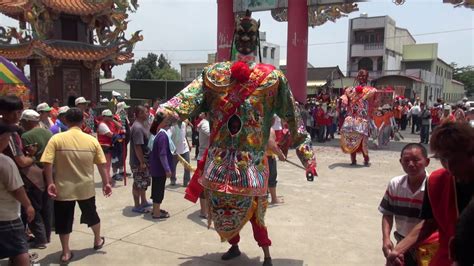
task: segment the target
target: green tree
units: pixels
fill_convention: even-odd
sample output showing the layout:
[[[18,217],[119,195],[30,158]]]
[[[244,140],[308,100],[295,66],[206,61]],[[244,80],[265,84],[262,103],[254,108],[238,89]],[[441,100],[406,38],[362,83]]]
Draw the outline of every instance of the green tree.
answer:
[[[158,59],[158,68],[161,69],[171,68],[171,62],[168,60],[166,58],[163,54],[160,54],[160,57]]]
[[[126,78],[127,83],[131,79],[146,79],[169,80],[181,80],[179,72],[175,69],[171,67],[171,62],[162,54],[159,56],[153,53],[148,53],[147,57],[139,59],[136,63],[132,64],[131,69],[127,71]]]
[[[166,68],[162,69],[158,69],[155,73],[154,78],[160,80],[181,80],[181,76],[179,72],[176,69],[172,68]]]
[[[465,87],[467,96],[469,96],[474,95],[474,66],[470,65],[462,67],[458,67],[458,65],[454,62],[450,65],[454,68],[453,79],[459,81],[463,83]]]
[[[126,80],[127,82],[132,79],[152,79],[154,78],[154,74],[158,68],[157,65],[158,56],[156,54],[152,53],[148,53],[147,57],[139,59],[137,62],[132,64],[131,68],[126,74]]]

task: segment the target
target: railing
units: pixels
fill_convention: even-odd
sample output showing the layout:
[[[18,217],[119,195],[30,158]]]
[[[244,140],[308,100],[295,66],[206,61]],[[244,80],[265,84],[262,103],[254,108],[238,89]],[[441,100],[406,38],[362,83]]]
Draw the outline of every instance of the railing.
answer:
[[[377,50],[382,49],[384,48],[384,44],[382,43],[365,43],[364,46],[364,50]]]

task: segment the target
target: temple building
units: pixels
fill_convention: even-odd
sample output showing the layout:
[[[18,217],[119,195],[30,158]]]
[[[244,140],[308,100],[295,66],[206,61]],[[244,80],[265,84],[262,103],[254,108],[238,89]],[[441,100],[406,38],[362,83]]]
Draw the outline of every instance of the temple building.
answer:
[[[63,104],[73,105],[75,97],[83,96],[93,101],[98,101],[100,88],[99,83],[100,70],[103,70],[106,78],[110,78],[112,68],[116,65],[132,62],[133,56],[132,50],[136,42],[144,40],[139,31],[126,38],[128,12],[134,12],[137,7],[136,1],[118,0],[0,0],[0,13],[19,21],[19,29],[11,27],[0,27],[0,55],[15,63],[22,71],[28,64],[30,68],[31,92],[33,104],[57,98]]]

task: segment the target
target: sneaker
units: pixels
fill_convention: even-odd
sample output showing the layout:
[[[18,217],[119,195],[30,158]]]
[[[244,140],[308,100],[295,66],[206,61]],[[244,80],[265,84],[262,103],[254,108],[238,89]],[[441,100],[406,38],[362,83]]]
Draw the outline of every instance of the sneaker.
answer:
[[[125,177],[124,172],[121,172],[117,174],[120,175],[123,177],[124,175]],[[126,176],[129,177],[132,175],[131,173],[127,172]]]
[[[222,255],[221,259],[224,260],[228,260],[232,259],[241,255],[241,253],[238,246],[236,244],[235,246],[233,245],[227,252]]]
[[[112,177],[113,180],[118,181],[123,181],[123,175],[118,174],[114,174]]]
[[[47,245],[46,247],[46,243],[31,243],[30,248],[33,249],[46,249]]]

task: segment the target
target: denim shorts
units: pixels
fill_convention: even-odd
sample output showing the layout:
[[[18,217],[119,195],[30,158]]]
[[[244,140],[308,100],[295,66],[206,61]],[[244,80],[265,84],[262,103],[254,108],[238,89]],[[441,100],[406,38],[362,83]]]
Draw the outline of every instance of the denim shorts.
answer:
[[[0,221],[0,259],[14,257],[24,253],[28,253],[28,246],[25,232],[25,228],[20,218],[10,221]]]

